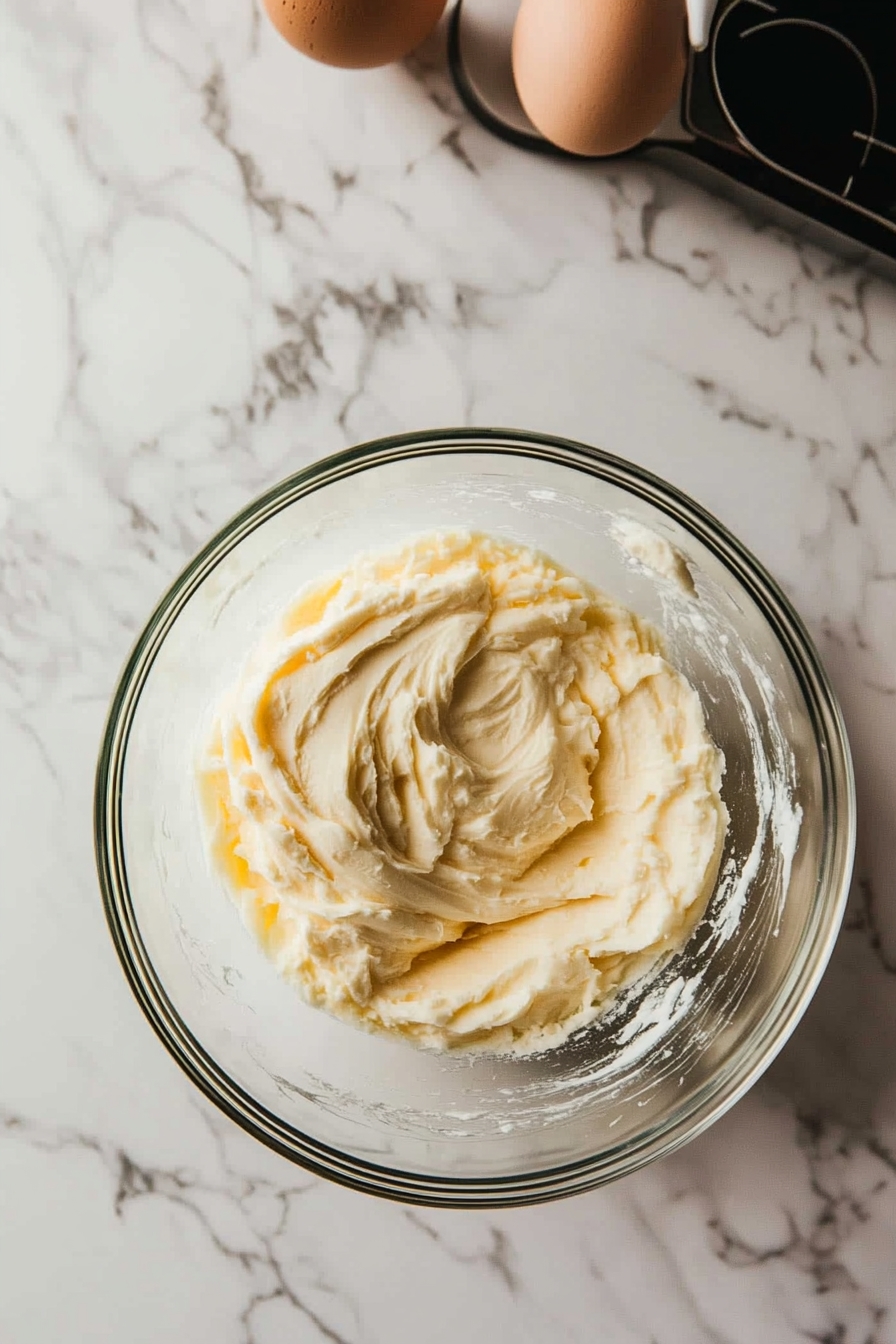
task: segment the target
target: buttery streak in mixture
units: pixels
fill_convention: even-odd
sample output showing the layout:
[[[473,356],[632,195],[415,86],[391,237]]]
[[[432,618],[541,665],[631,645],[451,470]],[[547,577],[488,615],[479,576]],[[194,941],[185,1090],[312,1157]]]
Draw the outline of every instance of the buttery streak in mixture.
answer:
[[[728,819],[719,793],[724,760],[708,735],[698,694],[665,659],[658,632],[635,615],[537,552],[477,533],[430,534],[390,553],[359,558],[339,576],[304,590],[255,650],[218,708],[198,773],[212,857],[260,945],[308,1002],[350,1022],[438,1050],[465,1046],[523,1054],[554,1046],[598,1015],[612,994],[687,939],[713,888]]]

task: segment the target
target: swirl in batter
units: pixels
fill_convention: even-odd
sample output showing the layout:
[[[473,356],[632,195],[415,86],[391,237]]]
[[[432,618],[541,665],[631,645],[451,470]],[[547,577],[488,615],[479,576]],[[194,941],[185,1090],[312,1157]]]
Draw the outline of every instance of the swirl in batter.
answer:
[[[696,691],[664,658],[658,633],[633,614],[538,553],[475,533],[427,535],[397,552],[358,559],[342,575],[302,593],[255,651],[220,706],[200,767],[200,789],[212,853],[251,931],[308,1002],[353,1023],[439,1049],[468,1047],[523,1054],[553,1046],[596,1017],[617,990],[685,941],[703,910],[715,880],[728,816],[720,795],[723,758],[710,739]]]

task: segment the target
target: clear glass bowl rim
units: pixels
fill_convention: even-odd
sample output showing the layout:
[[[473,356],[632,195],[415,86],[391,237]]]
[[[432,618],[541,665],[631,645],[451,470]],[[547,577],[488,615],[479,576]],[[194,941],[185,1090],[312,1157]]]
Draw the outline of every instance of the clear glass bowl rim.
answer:
[[[97,870],[109,929],[127,981],[149,1023],[181,1068],[208,1099],[257,1140],[308,1171],[356,1190],[412,1204],[480,1208],[531,1204],[579,1193],[618,1178],[672,1152],[699,1135],[743,1096],[783,1047],[809,1004],[833,950],[848,895],[856,840],[856,804],[853,768],[842,712],[810,636],[783,591],[756,558],[710,514],[682,492],[641,467],[588,445],[546,434],[506,429],[469,427],[415,432],[369,441],[319,460],[282,480],[238,512],[188,563],[159,601],[128,656],[111,701],[98,758],[94,806],[94,836]],[[786,653],[806,703],[819,752],[823,800],[822,858],[814,902],[798,950],[773,1006],[733,1056],[686,1105],[671,1113],[662,1123],[623,1144],[566,1165],[505,1177],[459,1177],[408,1172],[374,1163],[330,1147],[286,1124],[233,1081],[196,1039],[171,1002],[143,944],[127,880],[122,827],[122,780],[130,729],[140,693],[170,626],[203,580],[250,532],[295,500],[336,480],[390,462],[425,456],[476,452],[541,459],[605,480],[652,504],[692,533],[713,552],[761,609]]]

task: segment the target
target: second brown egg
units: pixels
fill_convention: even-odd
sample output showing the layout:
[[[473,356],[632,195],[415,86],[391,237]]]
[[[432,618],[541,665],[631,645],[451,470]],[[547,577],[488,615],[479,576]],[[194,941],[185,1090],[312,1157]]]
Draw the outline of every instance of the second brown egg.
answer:
[[[584,155],[611,155],[631,148],[652,132],[679,97],[686,66],[686,28],[684,0],[522,0],[513,36],[513,72],[520,100],[533,125],[550,141],[571,152]]]

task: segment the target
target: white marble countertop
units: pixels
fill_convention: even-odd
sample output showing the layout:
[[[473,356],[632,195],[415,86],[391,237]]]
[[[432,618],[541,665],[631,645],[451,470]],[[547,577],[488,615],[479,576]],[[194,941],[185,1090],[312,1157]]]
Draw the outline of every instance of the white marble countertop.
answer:
[[[536,160],[493,141],[462,113],[446,79],[441,35],[405,66],[353,76],[310,66],[279,41],[246,0],[6,0],[1,10],[0,705],[2,911],[0,1338],[18,1344],[321,1340],[352,1344],[571,1340],[631,1344],[883,1344],[896,1338],[896,292],[886,284],[649,165],[573,166]],[[263,1150],[202,1101],[156,1041],[125,986],[104,922],[91,851],[93,765],[107,700],[126,650],[155,599],[202,540],[257,491],[320,453],[391,431],[465,422],[542,429],[591,441],[655,469],[707,505],[755,550],[790,593],[818,641],[843,702],[855,753],[862,815],[856,884],[834,961],[804,1022],[762,1083],[702,1139],[626,1182],[562,1204],[497,1214],[412,1211],[316,1182]]]

